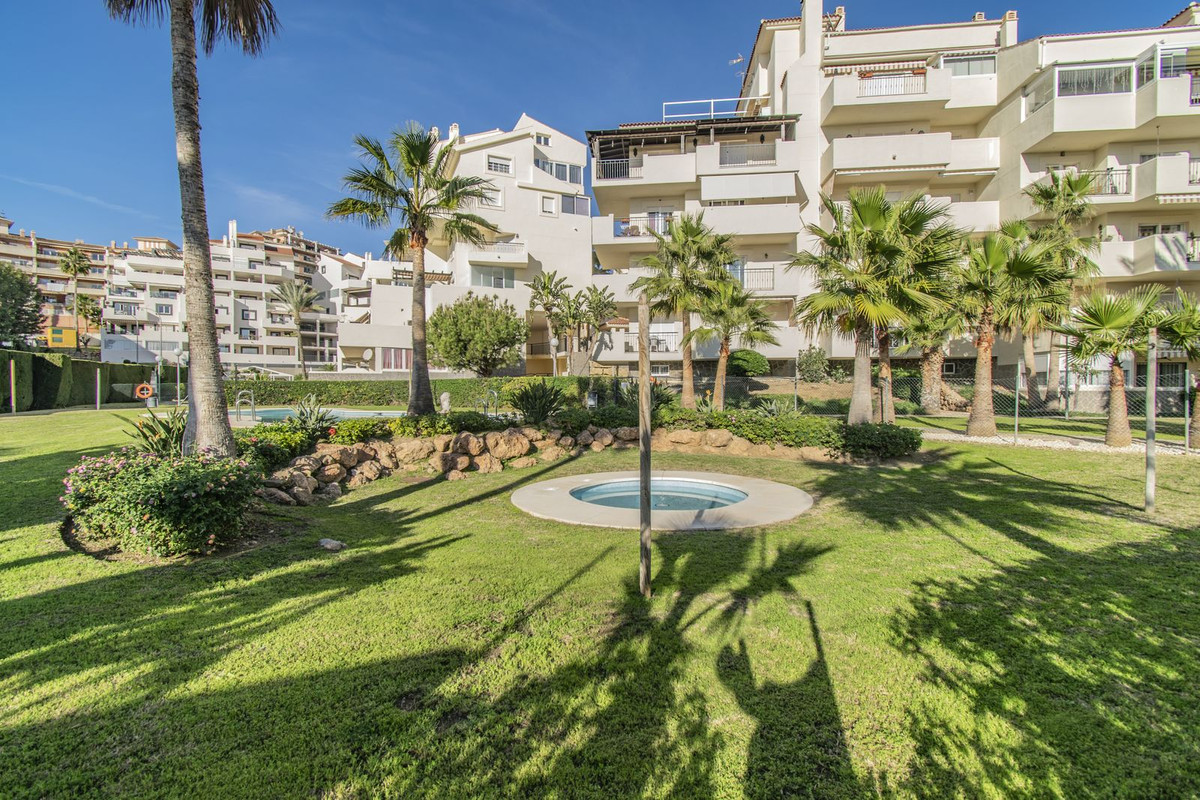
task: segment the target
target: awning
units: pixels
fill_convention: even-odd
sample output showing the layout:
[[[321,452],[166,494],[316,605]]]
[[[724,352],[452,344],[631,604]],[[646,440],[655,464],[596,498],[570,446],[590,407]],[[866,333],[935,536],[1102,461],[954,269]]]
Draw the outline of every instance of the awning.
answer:
[[[1196,193],[1180,194],[1161,194],[1156,197],[1160,204],[1175,204],[1200,203],[1200,192]]]
[[[890,72],[929,68],[928,58],[923,60],[905,61],[881,63],[841,65],[824,67],[825,76],[847,74],[853,74],[861,72]]]

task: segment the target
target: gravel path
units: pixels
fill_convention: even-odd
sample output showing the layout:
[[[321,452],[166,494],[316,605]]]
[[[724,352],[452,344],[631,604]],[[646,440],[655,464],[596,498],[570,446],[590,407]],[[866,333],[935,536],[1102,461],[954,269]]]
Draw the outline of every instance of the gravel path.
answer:
[[[1101,441],[1052,437],[1020,436],[1019,441],[1014,443],[1012,436],[980,437],[973,437],[951,432],[922,430],[924,439],[931,441],[946,441],[976,444],[986,444],[1093,452],[1141,454],[1145,452],[1144,444],[1140,442],[1121,448],[1108,447]],[[1185,455],[1183,448],[1180,444],[1157,441],[1156,453],[1166,455]],[[1197,452],[1194,448],[1186,455],[1197,456]]]

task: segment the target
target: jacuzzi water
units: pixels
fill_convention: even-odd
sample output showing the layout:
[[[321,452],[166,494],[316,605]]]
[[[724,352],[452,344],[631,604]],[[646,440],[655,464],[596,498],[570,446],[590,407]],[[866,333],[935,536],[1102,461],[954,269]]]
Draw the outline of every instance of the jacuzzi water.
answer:
[[[746,500],[747,493],[731,487],[703,481],[674,478],[651,478],[651,508],[655,510],[677,511],[705,510],[725,507]],[[570,494],[578,500],[591,504],[609,507],[630,509],[639,507],[640,499],[639,481],[635,479],[613,481],[571,489]]]
[[[405,415],[404,410],[388,411],[379,411],[331,409],[331,414],[337,419],[372,418],[392,418]],[[295,414],[289,407],[281,409],[259,409],[256,413],[256,420],[262,422],[280,422]]]

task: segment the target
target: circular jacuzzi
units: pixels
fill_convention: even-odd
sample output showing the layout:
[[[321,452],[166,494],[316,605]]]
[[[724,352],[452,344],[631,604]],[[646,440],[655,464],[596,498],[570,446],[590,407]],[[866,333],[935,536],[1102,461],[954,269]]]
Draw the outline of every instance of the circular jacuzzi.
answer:
[[[786,521],[809,509],[814,501],[810,495],[794,487],[766,480],[717,473],[657,471],[651,477],[651,526],[656,530],[710,530],[752,527]],[[511,496],[514,505],[533,516],[581,525],[618,528],[639,528],[640,485],[638,472],[608,472],[551,479],[520,488]]]

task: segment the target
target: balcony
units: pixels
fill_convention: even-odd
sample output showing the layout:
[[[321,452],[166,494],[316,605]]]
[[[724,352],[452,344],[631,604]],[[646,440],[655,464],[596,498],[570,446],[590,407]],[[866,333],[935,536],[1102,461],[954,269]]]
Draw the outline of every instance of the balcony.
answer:
[[[640,156],[635,158],[609,159],[594,161],[594,180],[600,181],[611,180],[627,180],[643,178],[643,160]]]
[[[822,101],[825,124],[842,124],[878,120],[881,113],[886,114],[886,119],[895,121],[929,119],[950,102],[952,95],[952,77],[946,68],[907,72],[846,74],[833,76]]]
[[[625,186],[635,189],[644,182],[655,184],[693,184],[696,179],[696,153],[682,153],[674,150],[641,152],[626,158],[601,159],[593,162],[593,182],[596,187],[612,187]]]
[[[467,259],[472,263],[484,264],[527,265],[529,257],[526,244],[522,242],[497,242],[479,245],[472,245]]]
[[[870,183],[889,173],[903,173],[912,178],[923,177],[932,179],[944,173],[984,173],[997,171],[999,167],[999,143],[997,138],[956,139],[946,132],[853,137],[835,139],[826,155],[826,175],[833,171],[840,179],[857,177]]]
[[[775,142],[757,144],[735,143],[719,143],[719,164],[721,168],[776,165],[777,161]]]
[[[661,213],[639,214],[621,218],[610,215],[591,218],[593,244],[597,246],[616,245],[640,245],[644,248],[655,244],[654,234],[666,235],[670,221],[675,217],[670,213]]]
[[[765,203],[759,204],[712,206],[704,209],[704,222],[717,232],[737,235],[741,241],[751,238],[760,241],[772,240],[790,243],[794,250],[795,236],[804,229],[800,214],[801,208],[798,203]]]
[[[749,291],[773,291],[775,287],[775,269],[771,267],[747,267],[733,273],[734,277],[738,278],[744,288]]]
[[[651,332],[649,336],[649,352],[654,353],[672,353],[679,352],[680,334],[676,332]],[[639,337],[637,331],[631,331],[624,337],[624,353],[638,353]]]
[[[995,201],[968,201],[949,203],[949,215],[952,222],[955,226],[971,232],[981,233],[999,230],[1000,218],[999,203]]]
[[[1105,277],[1123,277],[1165,272],[1189,272],[1200,271],[1200,238],[1190,237],[1182,231],[1145,237],[1134,240],[1103,242],[1095,260],[1100,269],[1100,274]]]

